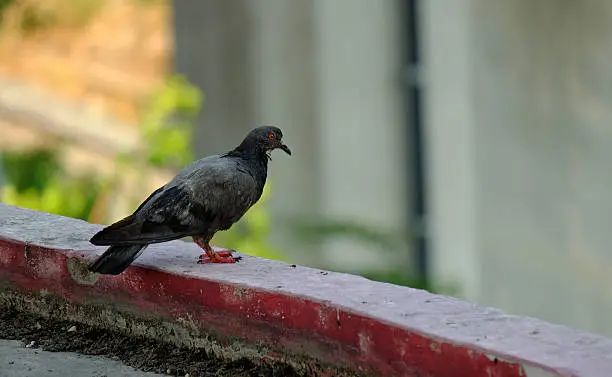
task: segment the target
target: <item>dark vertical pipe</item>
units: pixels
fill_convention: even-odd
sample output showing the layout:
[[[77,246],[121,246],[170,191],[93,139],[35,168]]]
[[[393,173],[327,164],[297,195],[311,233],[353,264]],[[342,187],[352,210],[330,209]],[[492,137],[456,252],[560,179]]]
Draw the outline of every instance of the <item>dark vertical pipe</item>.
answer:
[[[412,226],[411,233],[414,253],[413,258],[418,279],[424,283],[428,282],[428,262],[426,228],[427,211],[426,204],[424,149],[422,112],[422,92],[420,76],[419,32],[418,17],[418,0],[404,0],[402,4],[403,8],[403,39],[404,43],[403,50],[405,73],[405,100],[408,154],[408,162],[411,167],[410,174],[408,173],[411,196],[409,212]]]

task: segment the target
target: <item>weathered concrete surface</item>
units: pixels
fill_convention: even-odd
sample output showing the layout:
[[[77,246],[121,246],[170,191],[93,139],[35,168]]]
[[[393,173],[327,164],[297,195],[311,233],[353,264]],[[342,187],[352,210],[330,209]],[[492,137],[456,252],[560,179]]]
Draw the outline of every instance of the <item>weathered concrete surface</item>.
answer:
[[[455,299],[408,288],[370,281],[361,277],[318,270],[246,256],[240,263],[233,265],[197,265],[198,247],[179,241],[151,246],[124,274],[115,277],[78,274],[83,260],[92,260],[104,250],[88,244],[87,239],[101,227],[76,220],[0,204],[0,278],[14,287],[33,294],[41,293],[57,295],[75,304],[107,303],[107,308],[129,307],[133,313],[160,318],[169,323],[182,323],[211,335],[228,355],[241,350],[231,348],[251,344],[258,352],[253,357],[288,360],[305,365],[327,363],[386,376],[425,375],[434,377],[525,376],[528,369],[530,375],[605,377],[612,369],[612,340],[534,319],[508,315],[496,309],[480,307]]]
[[[22,342],[18,341],[0,340],[0,377],[43,377],[88,376],[94,377],[111,376],[138,377],[154,377],[163,375],[138,371],[115,360],[97,356],[88,356],[70,352],[50,352],[32,348],[26,348]]]

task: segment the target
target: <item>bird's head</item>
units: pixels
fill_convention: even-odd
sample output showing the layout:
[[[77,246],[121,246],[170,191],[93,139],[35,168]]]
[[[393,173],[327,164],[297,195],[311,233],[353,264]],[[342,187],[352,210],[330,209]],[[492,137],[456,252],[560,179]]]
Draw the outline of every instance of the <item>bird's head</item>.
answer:
[[[265,152],[269,156],[271,151],[275,149],[280,149],[289,155],[291,155],[291,150],[282,141],[283,134],[279,128],[274,126],[262,126],[254,129],[248,134],[242,144],[254,147]]]

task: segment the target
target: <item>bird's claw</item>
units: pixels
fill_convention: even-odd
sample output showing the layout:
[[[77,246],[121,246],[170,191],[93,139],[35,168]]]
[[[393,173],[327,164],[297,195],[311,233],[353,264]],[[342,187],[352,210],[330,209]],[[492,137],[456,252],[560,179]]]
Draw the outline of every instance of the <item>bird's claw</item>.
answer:
[[[222,250],[212,252],[217,256],[222,257],[231,257],[233,252],[235,252],[235,250],[229,249],[226,249]],[[209,254],[208,256],[206,253],[199,255],[199,259],[209,258]]]
[[[242,257],[219,257],[211,259],[212,258],[207,257],[203,258],[202,258],[197,261],[197,264],[216,263],[236,263],[242,259]]]

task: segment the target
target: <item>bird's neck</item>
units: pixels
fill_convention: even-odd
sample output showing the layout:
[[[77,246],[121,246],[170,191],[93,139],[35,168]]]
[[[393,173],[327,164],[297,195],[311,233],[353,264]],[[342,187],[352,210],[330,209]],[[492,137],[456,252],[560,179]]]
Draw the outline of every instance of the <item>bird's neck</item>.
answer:
[[[236,157],[242,159],[246,163],[250,165],[255,169],[260,170],[260,173],[265,177],[267,174],[267,169],[269,157],[263,149],[243,143],[228,153],[227,155],[231,157]]]
[[[230,154],[252,158],[262,158],[266,156],[265,150],[260,146],[256,144],[251,143],[243,142],[231,151]]]

